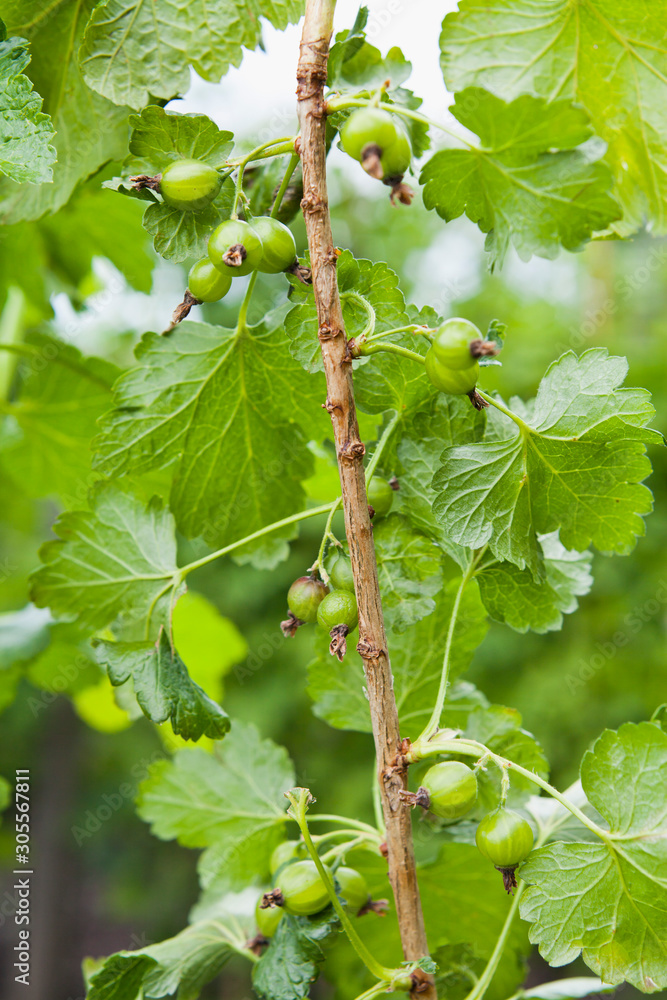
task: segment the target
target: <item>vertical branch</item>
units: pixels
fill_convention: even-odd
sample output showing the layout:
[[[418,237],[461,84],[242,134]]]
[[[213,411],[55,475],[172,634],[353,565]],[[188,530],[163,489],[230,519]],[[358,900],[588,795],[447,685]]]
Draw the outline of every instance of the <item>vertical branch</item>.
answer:
[[[404,807],[399,794],[406,786],[406,767],[402,763],[398,717],[382,612],[371,523],[368,509],[363,464],[364,446],[360,439],[353,392],[351,359],[348,352],[336,275],[336,254],[333,243],[326,184],[326,112],[323,98],[335,0],[307,0],[297,75],[297,97],[301,129],[300,148],[303,169],[304,191],[302,207],[306,224],[321,347],[327,383],[326,408],[331,416],[337,452],[346,528],[359,612],[359,653],[363,658],[378,765],[388,854],[389,876],[393,888],[404,956],[411,961],[429,954],[416,874],[410,811]],[[421,987],[434,998],[433,986],[424,982]]]

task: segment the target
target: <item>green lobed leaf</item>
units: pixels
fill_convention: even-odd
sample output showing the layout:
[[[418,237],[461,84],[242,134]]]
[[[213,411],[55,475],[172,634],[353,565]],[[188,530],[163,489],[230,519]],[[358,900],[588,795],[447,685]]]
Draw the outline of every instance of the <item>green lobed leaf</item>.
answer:
[[[197,740],[202,736],[220,740],[228,731],[230,726],[229,716],[190,677],[187,669],[176,650],[172,646],[165,630],[161,629],[157,642],[112,642],[105,640],[95,640],[98,660],[106,666],[112,684],[117,687],[131,679],[136,697],[145,715],[155,723],[170,721],[174,732],[186,740]]]
[[[122,159],[126,151],[128,109],[114,105],[88,88],[82,79],[76,52],[88,18],[97,0],[78,0],[74,2],[46,5],[40,0],[4,0],[2,14],[10,34],[20,35],[30,41],[32,61],[26,73],[43,99],[43,112],[49,115],[56,134],[53,143],[58,157],[53,172],[53,183],[44,184],[18,183],[8,178],[0,179],[0,213],[5,224],[40,218],[43,214],[54,212],[66,203],[77,184],[92,174],[106,161]]]
[[[442,589],[442,553],[430,539],[413,531],[405,519],[400,514],[392,514],[375,523],[373,531],[380,589],[387,628],[393,633],[403,633],[406,628],[432,613],[435,607],[434,597]]]
[[[180,158],[190,158],[199,160],[215,168],[223,167],[233,147],[233,133],[220,129],[207,115],[190,113],[184,114],[165,109],[157,105],[150,105],[137,114],[129,115],[129,125],[132,130],[129,143],[129,155],[124,164],[124,173],[160,173],[172,162]]]
[[[577,597],[588,593],[593,583],[591,573],[592,553],[569,551],[560,544],[557,531],[539,538],[544,557],[544,579],[536,581],[529,570],[519,568],[511,563],[494,561],[482,564],[476,575],[482,600],[489,614],[494,620],[505,623],[519,632],[533,631],[540,633],[562,628],[563,614],[573,613],[578,607]]]
[[[0,172],[20,183],[27,182],[35,184],[51,181],[53,176],[53,164],[57,153],[51,143],[54,133],[50,117],[42,112],[42,98],[34,91],[32,82],[23,72],[30,62],[29,47],[23,38],[0,39]]]
[[[145,954],[120,953],[112,956],[105,961],[101,969],[90,978],[90,988],[87,994],[87,1000],[136,1000],[146,976],[151,967],[155,964],[154,960]]]
[[[286,806],[284,792],[295,784],[293,768],[285,750],[269,740],[262,740],[254,725],[234,721],[229,736],[210,754],[198,748],[180,750],[171,761],[159,761],[139,790],[138,811],[141,818],[150,823],[154,834],[161,839],[178,839],[183,846],[207,849],[200,859],[199,870],[203,887],[214,885],[219,894],[269,879],[269,859],[273,850],[284,837]]]
[[[96,628],[108,625],[121,616],[126,625],[145,623],[150,607],[157,602],[153,618],[156,629],[168,609],[160,595],[177,573],[174,518],[157,496],[146,505],[117,484],[101,482],[91,490],[90,510],[66,512],[59,517],[53,528],[59,539],[45,543],[40,551],[43,566],[32,576],[32,597],[38,607],[49,607],[60,616],[78,615],[80,624]]]
[[[480,137],[481,147],[439,150],[424,166],[419,180],[424,186],[424,204],[449,222],[464,213],[487,234],[486,248],[491,253],[491,264],[502,263],[511,244],[524,261],[534,255],[555,258],[561,246],[570,251],[580,250],[596,230],[602,230],[619,217],[619,208],[609,193],[611,178],[609,168],[598,160],[605,150],[590,146],[577,150],[592,134],[585,111],[566,99],[550,102],[526,93],[509,103],[481,88],[469,88],[457,94],[450,112],[461,124]]]
[[[400,48],[392,47],[384,58],[379,50],[366,39],[365,29],[368,16],[368,9],[361,6],[352,29],[339,32],[330,51],[327,67],[327,86],[337,90],[366,87],[375,88],[390,80],[389,92],[397,88],[408,79],[412,72],[412,64],[406,60]]]
[[[619,388],[628,370],[625,359],[609,356],[605,349],[592,349],[577,357],[570,351],[550,366],[531,405],[522,409],[519,401],[512,401],[523,424],[521,428],[504,416],[492,416],[493,439],[446,448],[432,484],[438,493],[432,509],[453,541],[475,549],[487,544],[495,556],[537,574],[542,570],[538,536],[560,529],[560,541],[569,550],[585,551],[591,543],[605,553],[627,554],[644,530],[642,515],[651,510],[651,492],[641,484],[650,471],[644,443],[662,443],[662,435],[646,427],[654,412],[645,389]]]
[[[257,995],[272,1000],[304,1000],[325,959],[322,944],[338,926],[338,918],[330,906],[324,912],[311,917],[297,917],[287,914],[283,916],[269,946],[253,969],[253,988]]]
[[[161,256],[176,263],[207,256],[208,242],[212,231],[230,214],[234,187],[226,180],[215,203],[198,212],[185,212],[162,203],[149,205],[146,209],[143,218],[143,226],[152,238],[155,251]],[[224,208],[220,208],[220,201],[224,198],[225,203]],[[175,294],[183,295],[185,287]]]
[[[455,596],[460,580],[450,582],[437,598],[435,611],[400,635],[389,631],[388,643],[402,737],[416,738],[429,720],[440,682],[445,644]],[[371,732],[368,702],[364,692],[364,676],[361,658],[351,648],[342,663],[332,670],[330,657],[324,646],[309,667],[309,692],[314,702],[313,712],[336,728],[351,729],[363,732]],[[467,668],[477,647],[481,644],[487,630],[485,610],[480,601],[477,586],[473,581],[463,591],[450,654],[450,681],[455,681]],[[470,712],[477,706],[487,704],[486,700],[471,684],[451,683],[442,721],[444,725],[463,728]]]
[[[80,55],[82,71],[89,86],[114,102],[140,108],[155,98],[168,100],[190,88],[190,65],[206,80],[217,83],[230,67],[240,65],[244,48],[253,49],[261,42],[260,17],[265,17],[277,28],[283,29],[290,23],[296,23],[303,12],[302,0],[222,0],[214,5],[193,4],[185,0],[159,0],[155,4],[142,0],[103,0],[96,8],[86,28]]]
[[[629,232],[641,225],[647,216],[653,220],[655,231],[664,232],[667,221],[667,32],[660,0],[648,0],[643,4],[620,4],[614,0],[587,0],[573,5],[562,0],[498,0],[491,7],[482,0],[461,0],[458,12],[445,17],[441,39],[441,62],[447,89],[454,91],[473,86],[485,87],[509,101],[525,91],[550,99],[569,96],[587,110],[594,130],[608,145],[607,157],[616,181],[615,193],[623,207],[623,230]]]
[[[626,723],[617,732],[605,731],[583,758],[581,770],[582,786],[589,800],[609,824],[610,832],[602,843],[554,843],[534,851],[521,869],[521,876],[529,885],[521,904],[521,916],[531,924],[530,936],[546,960],[553,966],[565,965],[581,954],[587,965],[607,983],[614,985],[625,981],[646,993],[667,987],[667,808],[662,790],[667,784],[667,735],[652,723]]]
[[[176,995],[181,1000],[197,1000],[204,985],[214,979],[229,959],[244,944],[238,940],[240,925],[237,915],[219,914],[215,920],[198,922],[188,927],[172,938],[133,952],[124,951],[110,957],[91,979],[88,1000],[135,1000],[140,989],[142,996],[157,998]]]
[[[313,435],[313,411],[326,396],[321,378],[311,379],[290,359],[282,323],[285,310],[276,310],[259,325],[240,332],[192,322],[182,323],[168,338],[147,333],[136,351],[140,364],[121,377],[116,388],[116,408],[102,419],[96,465],[104,474],[115,476],[174,466],[170,505],[181,531],[188,537],[200,535],[211,545],[222,546],[295,512],[306,504],[301,482],[311,473],[312,459],[302,427]],[[252,551],[269,566],[283,556],[288,529],[253,547]]]
[[[483,438],[486,421],[485,411],[478,411],[471,407],[467,398],[438,393],[430,398],[428,408],[417,412],[401,423],[402,434],[397,449],[397,472],[400,486],[401,510],[417,530],[436,540],[461,568],[467,568],[468,554],[464,548],[452,542],[434,516],[432,508],[436,493],[430,485],[439,466],[443,447],[476,442]]]
[[[76,348],[54,338],[33,334],[26,348],[32,352],[19,359],[17,387],[0,424],[0,450],[29,496],[36,497],[59,495],[67,505],[79,506],[86,495],[91,482],[90,461],[90,443],[97,429],[96,422],[112,401],[111,389],[119,370],[107,361],[94,357],[84,358]]]

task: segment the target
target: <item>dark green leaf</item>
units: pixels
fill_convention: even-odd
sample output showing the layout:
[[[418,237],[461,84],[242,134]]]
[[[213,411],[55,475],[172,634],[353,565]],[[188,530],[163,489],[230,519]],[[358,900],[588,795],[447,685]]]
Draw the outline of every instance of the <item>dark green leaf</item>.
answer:
[[[482,600],[490,616],[497,621],[504,622],[519,632],[531,630],[540,633],[562,628],[563,613],[571,613],[578,608],[577,597],[588,593],[593,583],[591,573],[592,553],[569,551],[560,544],[557,532],[539,538],[544,556],[544,580],[535,580],[530,571],[506,562],[483,563],[476,575],[478,580]]]
[[[305,505],[301,481],[309,475],[313,464],[301,426],[313,436],[315,409],[324,415],[319,406],[326,394],[320,378],[310,379],[290,357],[282,324],[284,312],[279,310],[243,333],[185,321],[168,338],[147,334],[136,352],[141,364],[124,375],[117,384],[116,409],[103,418],[97,465],[105,474],[144,473],[157,468],[175,466],[170,505],[180,529],[189,537],[200,535],[211,545],[221,546],[291,514]],[[271,565],[285,554],[285,537],[291,537],[289,529],[252,548],[255,557]]]
[[[481,147],[439,150],[425,165],[419,178],[424,187],[424,204],[449,221],[464,213],[488,235],[485,248],[490,251],[492,265],[502,262],[511,244],[525,261],[533,255],[555,258],[561,246],[571,251],[579,250],[596,230],[601,230],[620,216],[618,206],[608,192],[611,176],[607,165],[597,162],[605,149],[592,146],[576,149],[592,135],[586,113],[566,100],[551,102],[526,94],[507,104],[492,94],[476,87],[458,93],[450,112],[465,127],[480,136]]]
[[[338,921],[333,909],[329,908],[323,913],[311,918],[286,915],[282,918],[267,950],[253,969],[253,988],[257,994],[270,1000],[301,1000],[308,995],[311,984],[316,978],[325,956],[321,946],[325,940],[337,927]]]
[[[259,880],[269,881],[268,863],[272,851],[283,838],[287,805],[283,792],[295,785],[294,771],[285,750],[268,740],[262,740],[254,726],[235,721],[228,737],[211,754],[197,748],[180,750],[171,761],[158,761],[140,790],[138,810],[141,817],[152,825],[153,833],[162,839],[178,839],[185,847],[208,847],[200,860],[200,877],[204,887],[213,884],[218,896],[229,890],[239,890]]]
[[[51,142],[55,133],[49,115],[42,113],[42,99],[33,89],[33,84],[24,72],[30,61],[28,46],[24,39],[12,38],[0,41],[0,172],[20,183],[27,182],[37,184],[52,180],[54,162],[56,154]]]
[[[646,5],[620,4],[613,0],[592,0],[588,3],[555,5],[546,0],[499,0],[491,6],[483,0],[461,0],[458,12],[446,16],[441,37],[441,62],[447,88],[452,92],[472,85],[485,87],[509,101],[528,91],[549,99],[554,95],[569,97],[587,109],[595,132],[608,144],[607,158],[616,179],[616,193],[624,209],[623,232],[628,232],[642,225],[648,214],[657,230],[664,233],[667,216],[667,63],[665,56],[665,29],[660,0],[650,0]]]
[[[60,340],[33,335],[28,349],[32,352],[19,360],[17,388],[0,427],[0,449],[28,494],[37,497],[58,494],[68,506],[78,506],[84,501],[91,481],[90,462],[90,443],[97,429],[96,421],[112,402],[111,388],[118,374],[116,367],[98,357],[83,358],[78,350]]]
[[[240,65],[244,48],[255,49],[261,40],[260,17],[264,16],[276,27],[282,29],[298,20],[304,10],[301,0],[224,0],[214,5],[193,5],[187,0],[163,0],[150,4],[144,0],[130,0],[129,4],[116,0],[104,0],[97,7],[87,26],[81,52],[81,66],[88,85],[113,101],[140,108],[154,97],[168,99],[186,92],[190,84],[189,66],[193,66],[202,78],[217,83],[230,67]]]
[[[126,153],[128,108],[118,107],[88,89],[80,73],[77,55],[82,34],[96,0],[45,5],[41,0],[4,0],[2,13],[10,34],[20,35],[30,41],[32,58],[27,74],[44,101],[43,112],[49,115],[56,134],[53,144],[58,155],[51,184],[17,183],[7,178],[0,181],[0,213],[5,224],[35,219],[58,210],[69,198],[76,185],[109,160],[120,160]]]
[[[223,709],[206,694],[191,678],[177,651],[172,646],[163,628],[156,642],[111,642],[104,640],[96,641],[98,659],[107,667],[110,680],[116,687],[131,679],[136,697],[145,715],[155,723],[161,723],[169,719],[175,733],[185,739],[197,740],[203,735],[213,739],[221,739],[229,729],[230,721]]]
[[[521,904],[521,916],[531,923],[531,940],[539,945],[540,952],[551,965],[563,965],[582,955],[585,963],[607,983],[614,985],[626,981],[644,993],[666,988],[665,942],[667,938],[667,820],[663,790],[667,783],[667,735],[652,723],[625,724],[617,732],[606,731],[584,757],[581,770],[582,784],[588,799],[609,824],[610,832],[601,843],[554,843],[534,851],[520,870],[521,877],[530,884]]]
[[[60,516],[52,529],[60,537],[43,545],[40,554],[44,565],[32,576],[32,595],[38,607],[48,607],[62,616],[78,615],[79,622],[93,628],[105,626],[122,616],[124,627],[131,628],[131,623],[144,624],[151,607],[156,604],[153,620],[155,628],[168,613],[168,600],[159,596],[168,590],[173,577],[177,574],[175,528],[172,516],[156,496],[146,506],[130,493],[111,483],[100,483],[92,490],[90,511],[67,512]]]
[[[435,607],[434,596],[442,589],[442,552],[430,539],[413,531],[404,518],[397,514],[392,514],[374,524],[374,539],[378,564],[378,574],[383,606],[388,629],[395,633],[404,632],[406,628],[432,613]]]
[[[520,427],[503,415],[492,418],[493,439],[444,449],[441,468],[432,481],[437,493],[433,510],[454,542],[476,549],[487,544],[495,556],[537,574],[542,570],[538,536],[560,529],[560,542],[568,549],[585,551],[592,542],[601,552],[627,554],[644,530],[642,515],[651,510],[651,493],[641,482],[651,472],[644,442],[662,443],[662,435],[646,427],[654,412],[645,389],[619,388],[628,370],[625,358],[610,357],[605,349],[591,349],[578,358],[569,351],[550,367],[541,382],[536,399],[527,407],[516,404]]]

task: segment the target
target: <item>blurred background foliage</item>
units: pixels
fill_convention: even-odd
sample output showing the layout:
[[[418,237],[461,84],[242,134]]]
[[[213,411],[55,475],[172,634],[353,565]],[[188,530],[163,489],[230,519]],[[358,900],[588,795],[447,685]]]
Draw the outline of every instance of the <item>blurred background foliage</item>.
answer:
[[[36,867],[39,873],[33,903],[40,953],[35,959],[34,999],[64,1000],[83,996],[79,958],[139,946],[177,933],[197,895],[194,852],[154,840],[133,811],[133,795],[149,764],[175,745],[173,735],[125,714],[77,633],[65,625],[48,641],[45,615],[27,609],[17,631],[15,618],[0,618],[0,773],[11,779],[15,767],[30,768],[33,775]],[[335,240],[358,256],[387,261],[399,274],[407,300],[433,305],[442,315],[464,315],[484,329],[494,317],[508,325],[502,368],[486,368],[481,385],[506,395],[532,396],[546,367],[565,350],[604,347],[629,359],[629,384],[649,387],[664,431],[667,408],[667,243],[643,234],[630,242],[598,241],[581,254],[524,263],[512,257],[501,274],[487,272],[480,233],[463,221],[447,225],[425,211],[418,195],[411,208],[396,207],[357,174],[334,167],[331,182]],[[647,534],[628,558],[594,557],[595,586],[558,633],[520,635],[495,624],[476,656],[470,677],[493,701],[517,707],[553,762],[553,783],[562,788],[575,779],[582,754],[604,728],[648,718],[667,695],[665,655],[667,622],[667,454],[653,450],[656,512],[647,519]],[[190,578],[194,594],[180,610],[184,658],[196,678],[234,717],[255,722],[262,733],[287,747],[296,764],[298,782],[311,788],[323,810],[370,817],[373,761],[371,738],[333,730],[312,715],[305,685],[313,632],[304,628],[289,642],[279,632],[287,587],[313,561],[322,525],[306,521],[286,563],[265,574],[224,560],[208,566]],[[186,271],[156,260],[141,228],[139,204],[99,189],[100,175],[82,186],[68,206],[51,219],[5,228],[0,235],[0,339],[20,341],[45,332],[121,367],[132,363],[131,349],[145,330],[164,328],[186,282]],[[29,413],[19,427],[6,402],[0,456],[0,611],[10,613],[26,607],[28,575],[62,503],[52,495],[34,500],[22,488]],[[246,968],[232,964],[205,996],[245,997],[250,994]],[[313,501],[327,500],[336,477],[323,450],[310,489]],[[264,279],[253,305],[255,317],[287,293],[287,283]],[[237,298],[200,310],[204,319],[225,324],[233,320]],[[11,394],[17,359],[2,351],[0,385]],[[0,858],[10,865],[11,826],[0,827]],[[0,924],[7,919],[9,875],[1,889]],[[92,479],[86,478],[70,500],[81,507]],[[2,996],[13,999],[7,952]],[[188,559],[199,551],[195,543],[181,543]],[[294,222],[298,245],[304,247],[303,226]],[[325,982],[317,987],[317,996],[333,995]],[[373,422],[364,420],[364,434],[373,436]]]

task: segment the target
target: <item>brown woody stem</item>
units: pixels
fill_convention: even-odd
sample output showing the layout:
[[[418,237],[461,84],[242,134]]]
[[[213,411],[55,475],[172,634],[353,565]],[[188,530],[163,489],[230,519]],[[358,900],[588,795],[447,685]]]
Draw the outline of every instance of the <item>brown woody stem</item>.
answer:
[[[337,452],[346,528],[359,612],[359,651],[363,659],[377,757],[388,853],[389,875],[394,894],[404,956],[409,961],[429,955],[416,873],[410,813],[402,804],[400,793],[407,788],[406,764],[397,764],[400,744],[399,725],[382,612],[371,523],[368,509],[363,464],[364,446],[360,440],[354,400],[353,384],[336,276],[336,261],[327,196],[326,169],[326,110],[323,97],[335,0],[307,0],[297,75],[297,95],[301,134],[300,147],[304,184],[302,207],[306,224],[321,347],[327,383],[327,409],[331,416]],[[430,1000],[436,996],[432,984],[428,982],[425,996]]]

